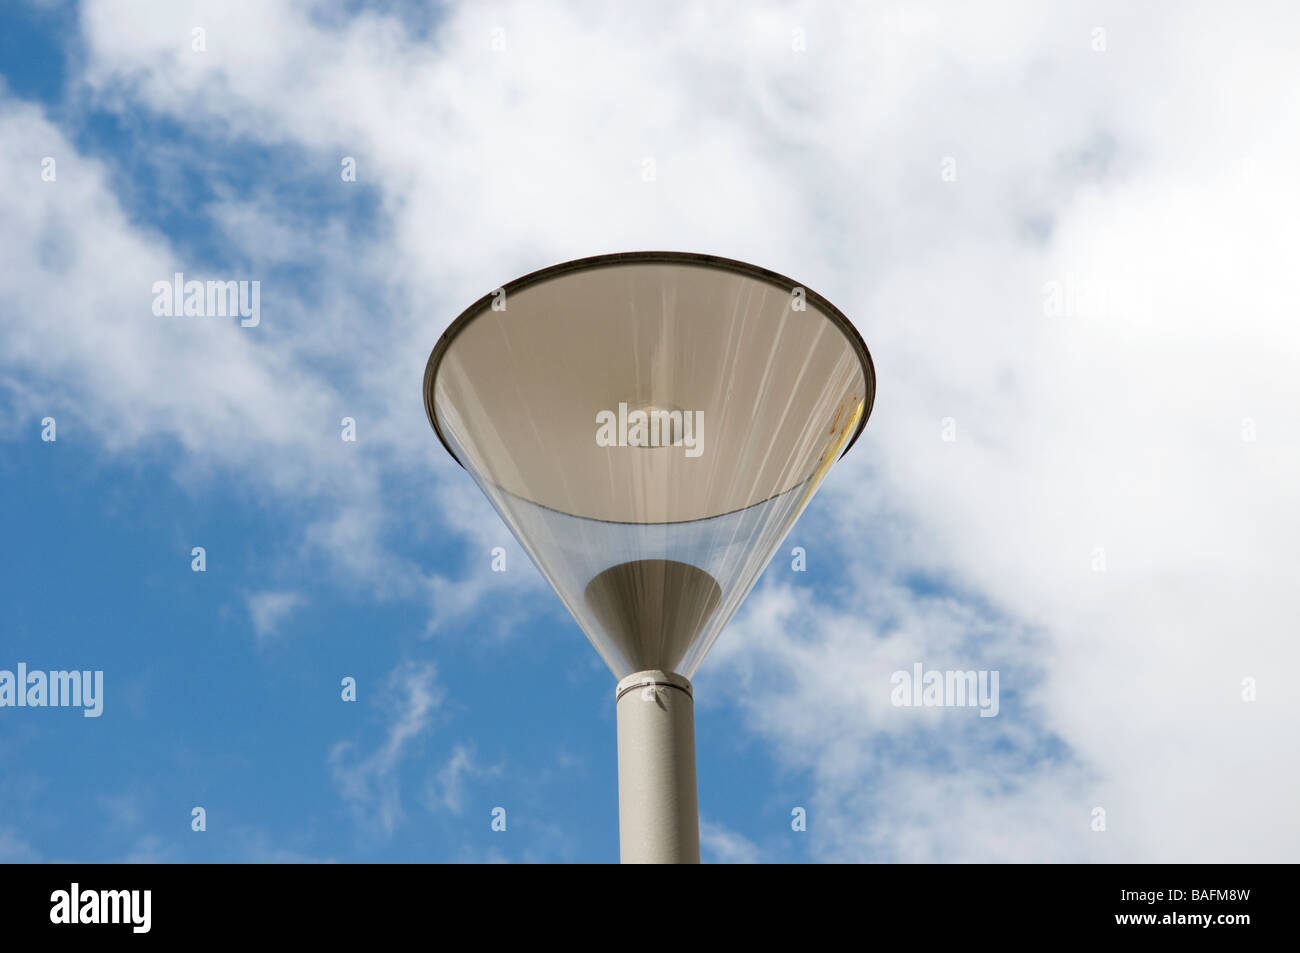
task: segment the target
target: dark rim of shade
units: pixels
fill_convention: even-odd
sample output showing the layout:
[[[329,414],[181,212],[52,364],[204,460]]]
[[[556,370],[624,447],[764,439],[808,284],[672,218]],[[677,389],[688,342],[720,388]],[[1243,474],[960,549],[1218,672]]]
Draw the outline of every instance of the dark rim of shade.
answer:
[[[507,297],[529,286],[571,273],[624,264],[662,264],[690,265],[735,273],[760,280],[786,291],[799,287],[804,288],[806,301],[823,311],[844,335],[856,352],[862,366],[865,382],[864,411],[852,436],[840,456],[845,456],[864,428],[873,408],[876,386],[874,363],[863,339],[846,315],[820,294],[776,272],[734,259],[699,253],[663,251],[643,251],[606,254],[568,261],[528,273],[485,295],[461,313],[447,328],[436,343],[427,362],[423,385],[426,414],[441,443],[454,460],[464,466],[452,450],[437,421],[434,403],[434,387],[437,373],[443,357],[457,336],[478,316],[488,311],[498,292],[503,291]]]

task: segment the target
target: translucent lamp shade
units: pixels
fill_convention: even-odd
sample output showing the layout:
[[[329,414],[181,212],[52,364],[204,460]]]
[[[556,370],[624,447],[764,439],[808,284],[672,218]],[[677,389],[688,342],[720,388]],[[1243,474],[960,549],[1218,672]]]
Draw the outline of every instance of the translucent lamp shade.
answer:
[[[849,321],[826,300],[778,274],[728,259],[686,253],[644,252],[601,256],[558,265],[518,279],[477,302],[450,325],[430,356],[423,385],[427,412],[443,444],[474,478],[617,678],[652,668],[692,677],[714,641],[751,589],[832,465],[860,433],[874,400],[875,375],[867,349]]]

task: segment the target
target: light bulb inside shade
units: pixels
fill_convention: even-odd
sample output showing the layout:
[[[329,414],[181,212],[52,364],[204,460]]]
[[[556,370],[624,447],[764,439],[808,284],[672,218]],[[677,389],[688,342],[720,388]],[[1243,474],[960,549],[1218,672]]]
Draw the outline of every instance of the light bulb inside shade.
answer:
[[[486,298],[459,318],[436,348],[426,375],[426,402],[443,441],[481,486],[617,677],[653,667],[691,677],[721,630],[748,593],[833,462],[858,433],[874,395],[874,375],[864,346],[842,315],[827,303],[769,272],[725,260],[667,253],[642,253],[560,265],[506,286],[504,311]],[[658,395],[655,399],[629,400],[629,394]]]

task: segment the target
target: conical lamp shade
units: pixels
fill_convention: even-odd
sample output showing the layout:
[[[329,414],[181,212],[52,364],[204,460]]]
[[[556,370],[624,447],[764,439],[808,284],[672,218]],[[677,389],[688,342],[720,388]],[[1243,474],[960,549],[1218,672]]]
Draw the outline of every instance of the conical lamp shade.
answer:
[[[449,326],[430,358],[423,385],[429,418],[449,451],[470,472],[618,678],[653,668],[690,677],[754,584],[830,467],[860,433],[874,399],[875,379],[868,351],[848,320],[827,301],[779,275],[729,259],[681,253],[647,252],[585,258],[528,275],[481,299]]]

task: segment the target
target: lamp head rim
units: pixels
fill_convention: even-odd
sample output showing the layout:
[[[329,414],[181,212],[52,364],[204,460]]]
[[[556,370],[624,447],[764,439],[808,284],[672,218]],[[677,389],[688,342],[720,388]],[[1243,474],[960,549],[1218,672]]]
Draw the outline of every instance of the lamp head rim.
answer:
[[[451,448],[437,421],[434,403],[436,376],[444,356],[455,339],[475,318],[489,311],[498,293],[504,291],[506,297],[532,285],[571,273],[624,264],[667,264],[690,265],[735,273],[759,280],[788,292],[795,287],[804,288],[806,300],[821,310],[849,341],[861,363],[865,382],[864,408],[854,432],[841,453],[841,459],[854,444],[863,430],[873,408],[876,388],[876,376],[873,360],[861,335],[845,314],[822,295],[779,273],[746,262],[710,254],[674,251],[639,251],[612,253],[575,259],[542,268],[519,277],[478,299],[452,321],[437,341],[427,362],[423,383],[423,391],[426,414],[438,438],[453,460],[464,467]]]

